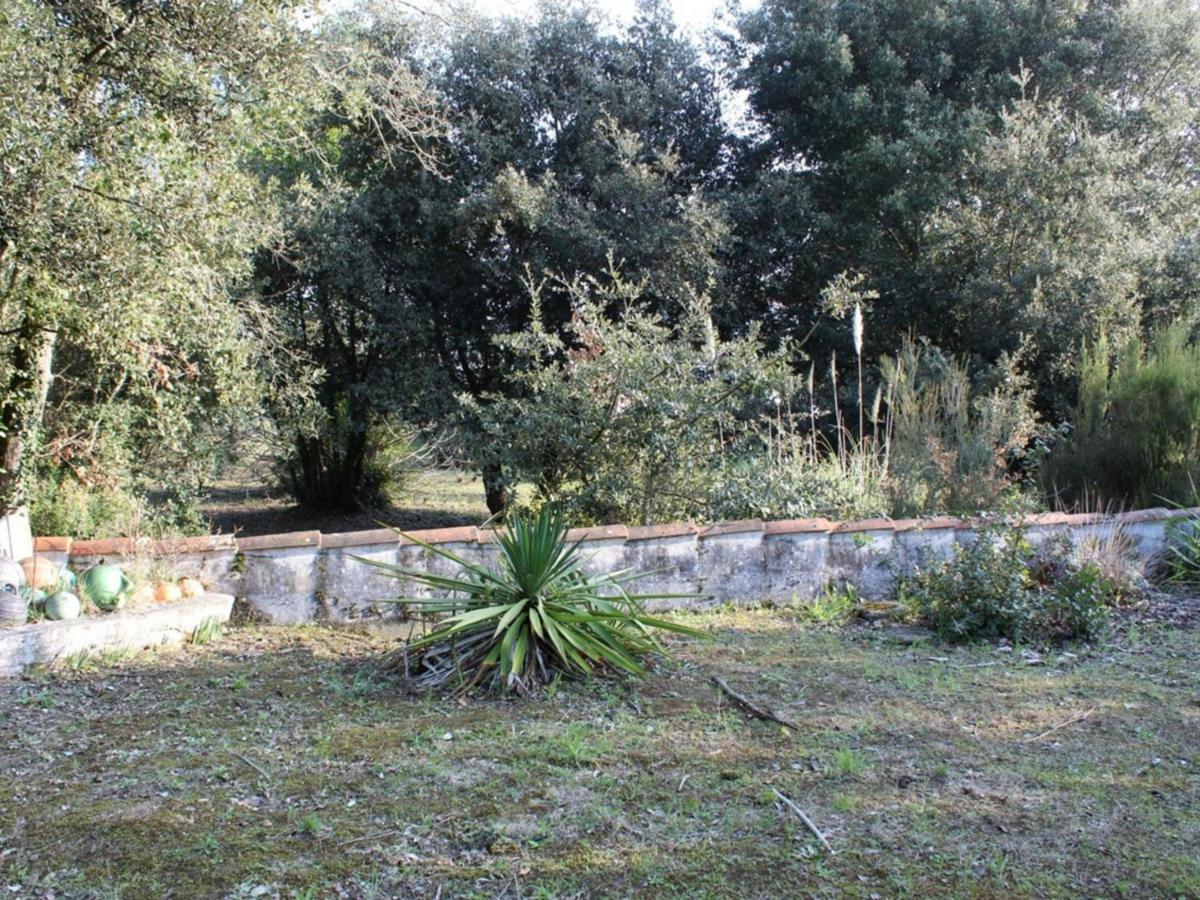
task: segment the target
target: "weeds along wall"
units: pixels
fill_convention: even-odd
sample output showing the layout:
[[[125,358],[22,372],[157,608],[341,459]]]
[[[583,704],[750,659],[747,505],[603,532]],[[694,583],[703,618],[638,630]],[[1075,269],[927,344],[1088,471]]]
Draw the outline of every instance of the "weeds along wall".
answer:
[[[658,603],[657,607],[698,609],[727,602],[746,603],[803,601],[819,595],[827,585],[855,588],[865,598],[883,598],[889,594],[895,578],[926,558],[949,555],[954,543],[973,540],[982,521],[943,517],[905,520],[872,519],[839,523],[821,519],[774,521],[745,520],[704,527],[674,524],[641,527],[611,526],[576,530],[571,537],[581,541],[589,567],[597,572],[624,568],[652,572],[643,588],[703,596]],[[398,595],[402,585],[363,563],[363,559],[448,572],[449,564],[389,529],[333,534],[312,531],[241,538],[215,536],[166,541],[36,539],[36,553],[81,568],[102,560],[129,565],[148,564],[199,578],[210,590],[237,596],[237,616],[273,623],[344,622],[396,616],[397,608],[385,600]],[[1149,560],[1165,550],[1172,521],[1199,514],[1200,510],[1149,509],[1113,515],[1040,514],[1017,520],[1034,543],[1065,530],[1078,542],[1124,533],[1135,553]],[[413,536],[474,560],[487,562],[497,552],[492,530],[464,527],[417,532]]]

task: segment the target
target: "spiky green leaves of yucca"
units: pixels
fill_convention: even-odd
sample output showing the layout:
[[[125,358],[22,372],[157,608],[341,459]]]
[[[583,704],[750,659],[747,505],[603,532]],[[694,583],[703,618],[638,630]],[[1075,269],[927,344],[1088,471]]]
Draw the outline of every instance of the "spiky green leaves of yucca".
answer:
[[[663,649],[652,630],[658,629],[699,637],[704,633],[677,623],[645,614],[646,600],[694,596],[659,593],[631,594],[625,587],[645,574],[626,570],[600,575],[585,574],[579,542],[569,542],[561,511],[546,506],[534,517],[513,513],[506,528],[497,532],[498,559],[495,567],[484,566],[442,548],[405,536],[432,554],[453,564],[456,570],[451,576],[363,559],[391,576],[430,588],[443,596],[428,598],[401,598],[391,601],[405,605],[410,611],[437,616],[434,628],[385,660],[389,666],[402,667],[417,688],[464,690],[488,683],[501,690],[523,692],[558,675],[588,675],[598,670],[614,670],[638,676],[644,672],[643,656]]]

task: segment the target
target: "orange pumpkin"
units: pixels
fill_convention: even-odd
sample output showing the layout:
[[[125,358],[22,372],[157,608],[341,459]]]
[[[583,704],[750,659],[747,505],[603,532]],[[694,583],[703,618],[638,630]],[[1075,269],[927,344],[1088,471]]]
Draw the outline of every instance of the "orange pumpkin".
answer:
[[[189,577],[184,577],[179,582],[179,587],[182,593],[183,598],[188,599],[203,596],[206,592],[204,586],[199,580]]]
[[[131,605],[135,608],[147,606],[155,602],[155,585],[151,583],[141,583],[133,592],[131,596]]]
[[[171,582],[163,581],[157,581],[153,586],[155,602],[162,604],[177,602],[181,600],[183,595],[179,586]]]
[[[45,557],[35,557],[31,556],[22,560],[21,565],[25,575],[26,584],[33,588],[45,590],[55,588],[58,584],[61,574],[61,568],[51,560]]]

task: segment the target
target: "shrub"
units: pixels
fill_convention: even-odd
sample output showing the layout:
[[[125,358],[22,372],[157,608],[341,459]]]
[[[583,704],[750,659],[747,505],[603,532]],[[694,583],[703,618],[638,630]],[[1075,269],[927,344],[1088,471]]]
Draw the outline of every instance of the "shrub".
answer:
[[[1090,639],[1098,634],[1107,616],[1107,608],[1118,599],[1118,592],[1095,564],[1080,564],[1074,560],[1069,539],[1054,539],[1036,550],[1019,529],[992,525],[981,530],[974,541],[954,546],[951,558],[924,566],[900,581],[899,596],[913,612],[932,627],[944,641],[959,642],[999,639],[1021,642],[1055,639]]]
[[[278,484],[303,507],[320,511],[343,509],[377,509],[387,507],[408,484],[423,455],[417,444],[416,431],[393,419],[377,416],[361,408],[366,401],[345,397],[331,404],[332,409],[327,411],[314,406],[304,408],[309,417],[303,430],[294,425],[289,445],[274,460]]]
[[[786,389],[788,366],[784,352],[767,352],[753,327],[746,336],[724,342],[717,336],[705,299],[697,297],[669,317],[655,314],[641,299],[641,286],[625,281],[614,270],[603,283],[590,280],[566,284],[575,306],[563,338],[544,329],[536,290],[529,330],[501,342],[519,361],[508,396],[492,395],[482,399],[462,398],[473,424],[467,446],[483,472],[501,465],[512,480],[534,485],[533,504],[556,503],[580,521],[641,523],[708,517],[725,463],[751,458],[761,467],[766,460],[762,437],[765,418],[776,415]]]
[[[840,457],[833,453],[814,455],[805,442],[803,446],[773,458],[764,453],[727,460],[721,466],[709,495],[706,510],[707,517],[714,520],[733,520],[747,518],[780,519],[824,516],[839,519],[850,519],[889,515],[891,508],[882,460],[871,447],[854,445]]]
[[[533,685],[549,683],[557,674],[585,675],[606,668],[640,676],[645,671],[639,657],[662,648],[650,629],[660,629],[703,638],[703,632],[647,615],[642,607],[645,600],[679,595],[629,593],[625,586],[641,576],[626,572],[590,576],[583,573],[578,543],[569,543],[561,511],[546,505],[533,519],[513,512],[506,529],[497,534],[498,566],[494,570],[467,560],[448,550],[416,541],[428,551],[456,567],[454,575],[442,575],[364,560],[395,577],[451,594],[444,598],[404,598],[394,601],[419,612],[441,617],[429,633],[386,658],[385,664],[392,668],[402,666],[420,689],[467,688],[486,683],[505,691],[528,691]]]
[[[121,536],[154,538],[205,533],[209,529],[198,511],[196,498],[183,490],[161,492],[154,501],[118,474],[93,470],[83,473],[44,463],[37,471],[30,498],[31,525],[34,533],[45,535],[65,535],[77,538],[92,538]]]
[[[1026,562],[1031,549],[1019,529],[982,529],[974,542],[955,544],[951,559],[923,567],[900,583],[900,598],[943,639],[954,642],[1001,638],[1019,640],[1030,621],[1030,573]]]
[[[888,473],[887,484],[892,515],[905,516],[934,513],[964,513],[1008,507],[1017,490],[1013,472],[1038,430],[1031,389],[1012,357],[1005,357],[973,384],[965,364],[930,346],[907,339],[895,357],[881,360],[887,416],[883,453]]]
[[[1070,572],[1050,588],[1038,591],[1037,617],[1035,623],[1042,634],[1052,637],[1091,639],[1099,634],[1107,620],[1108,608],[1114,597],[1113,587],[1096,565],[1085,565]]]
[[[1073,425],[1064,443],[1051,454],[1044,471],[1046,492],[1071,503],[1097,496],[1109,502],[1133,505],[1153,505],[1163,500],[1184,501],[1191,495],[1192,484],[1200,474],[1200,344],[1189,342],[1187,327],[1175,324],[1160,331],[1148,342],[1137,336],[1114,351],[1104,339],[1084,348],[1080,368],[1078,402]]]
[[[1166,580],[1171,583],[1192,586],[1200,584],[1200,518],[1192,515],[1184,515],[1170,524],[1167,535],[1168,541],[1165,562]]]

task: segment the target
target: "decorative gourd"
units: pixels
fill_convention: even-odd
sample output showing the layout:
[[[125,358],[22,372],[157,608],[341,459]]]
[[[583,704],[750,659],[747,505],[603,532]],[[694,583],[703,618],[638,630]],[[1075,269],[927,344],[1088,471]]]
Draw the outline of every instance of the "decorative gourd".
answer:
[[[25,574],[21,565],[14,560],[6,556],[0,556],[0,587],[7,585],[11,585],[14,592],[25,583]]]
[[[165,581],[154,582],[154,598],[156,602],[161,604],[179,602],[182,598],[182,592],[179,586],[171,582]]]
[[[137,587],[132,593],[130,600],[130,604],[135,608],[140,608],[150,605],[155,602],[155,586],[153,583],[145,582]]]
[[[178,583],[184,599],[189,599],[203,596],[206,592],[204,586],[199,580],[189,577],[184,577]]]
[[[60,572],[60,576],[58,589],[66,592],[73,593],[77,590],[78,584],[78,579],[74,572],[64,566]]]
[[[128,597],[131,585],[120,567],[108,564],[101,564],[89,568],[79,579],[79,588],[84,597],[102,610],[114,610],[123,606]]]
[[[33,588],[44,589],[54,589],[58,584],[62,574],[61,567],[46,557],[28,557],[20,562],[25,578],[25,583]]]
[[[60,590],[46,599],[45,608],[46,618],[50,620],[62,620],[78,618],[81,613],[82,605],[80,599],[72,593]]]
[[[17,626],[25,624],[28,618],[29,605],[27,601],[15,588],[11,589],[11,585],[5,585],[0,591],[0,626]]]

